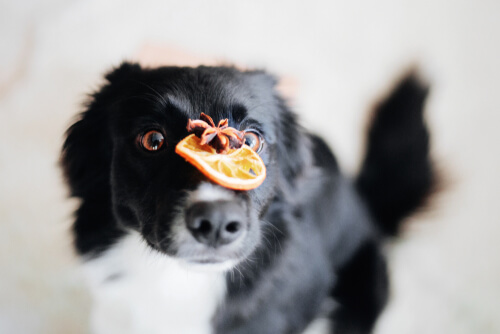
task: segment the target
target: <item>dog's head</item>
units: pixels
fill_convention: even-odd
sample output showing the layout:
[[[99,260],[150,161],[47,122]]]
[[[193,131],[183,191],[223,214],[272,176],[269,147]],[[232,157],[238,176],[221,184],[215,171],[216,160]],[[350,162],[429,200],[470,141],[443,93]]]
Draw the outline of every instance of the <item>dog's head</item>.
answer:
[[[96,229],[88,234],[89,238],[108,234],[112,240],[113,232],[105,230],[118,227],[138,231],[151,247],[170,256],[192,263],[215,263],[231,266],[247,257],[261,241],[261,219],[272,202],[294,189],[294,183],[307,161],[307,150],[303,134],[298,127],[295,118],[275,92],[275,79],[262,71],[241,71],[228,67],[207,67],[189,68],[167,67],[146,70],[135,64],[125,63],[106,76],[107,82],[101,90],[94,94],[81,117],[68,131],[62,157],[62,164],[73,195],[83,200],[77,215],[78,230]],[[198,119],[201,112],[208,114],[216,121],[227,118],[231,127],[246,131],[248,143],[253,146],[266,164],[267,178],[259,188],[248,191],[233,191],[211,183],[198,170],[174,152],[176,144],[188,134],[186,127],[188,119]],[[81,252],[97,251],[80,247]]]

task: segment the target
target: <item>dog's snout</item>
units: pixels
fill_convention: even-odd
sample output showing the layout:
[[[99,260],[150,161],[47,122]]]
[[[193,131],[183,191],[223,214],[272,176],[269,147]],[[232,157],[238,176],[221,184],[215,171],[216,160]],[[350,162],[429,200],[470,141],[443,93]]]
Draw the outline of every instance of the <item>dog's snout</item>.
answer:
[[[232,243],[240,237],[245,229],[247,224],[245,209],[243,205],[235,201],[212,201],[210,202],[198,202],[191,205],[186,212],[186,221],[187,227],[198,242],[205,244],[212,247],[218,247]]]

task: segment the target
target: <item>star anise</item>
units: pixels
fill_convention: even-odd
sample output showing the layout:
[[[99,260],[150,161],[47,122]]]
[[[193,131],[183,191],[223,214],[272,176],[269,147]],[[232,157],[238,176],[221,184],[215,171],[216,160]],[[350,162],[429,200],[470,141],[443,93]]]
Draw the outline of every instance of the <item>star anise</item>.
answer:
[[[239,149],[244,143],[244,133],[228,126],[228,119],[220,120],[216,128],[213,118],[201,112],[200,120],[193,120],[189,119],[187,127],[188,132],[193,133],[198,137],[201,138],[200,144],[203,145],[207,144],[216,149],[217,153],[222,154],[226,154],[231,149]]]

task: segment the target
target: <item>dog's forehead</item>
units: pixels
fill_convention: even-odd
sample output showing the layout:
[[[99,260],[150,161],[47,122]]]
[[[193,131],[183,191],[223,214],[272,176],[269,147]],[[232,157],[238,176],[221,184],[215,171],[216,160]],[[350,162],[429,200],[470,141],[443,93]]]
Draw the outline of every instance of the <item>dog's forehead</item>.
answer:
[[[170,103],[177,107],[178,111],[185,113],[188,118],[195,119],[199,118],[201,112],[209,114],[216,122],[229,117],[230,123],[238,123],[247,117],[263,124],[270,123],[275,116],[274,82],[270,76],[261,72],[244,72],[228,67],[199,67],[197,68],[175,68],[157,72],[160,93]]]

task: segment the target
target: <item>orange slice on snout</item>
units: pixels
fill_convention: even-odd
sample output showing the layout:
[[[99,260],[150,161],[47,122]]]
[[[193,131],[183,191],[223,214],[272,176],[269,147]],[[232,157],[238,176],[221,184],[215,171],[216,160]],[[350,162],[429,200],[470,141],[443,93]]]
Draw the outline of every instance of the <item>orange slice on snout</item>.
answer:
[[[266,169],[261,157],[248,146],[244,145],[238,149],[230,149],[227,154],[218,154],[214,148],[209,145],[200,145],[200,139],[195,134],[191,134],[179,142],[176,147],[175,152],[181,156],[198,169],[208,178],[213,182],[230,189],[239,190],[250,190],[259,186],[264,180],[266,176]]]

